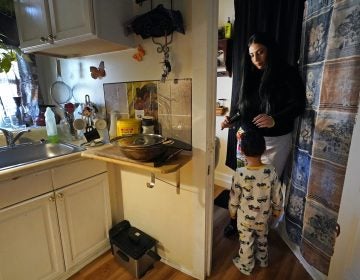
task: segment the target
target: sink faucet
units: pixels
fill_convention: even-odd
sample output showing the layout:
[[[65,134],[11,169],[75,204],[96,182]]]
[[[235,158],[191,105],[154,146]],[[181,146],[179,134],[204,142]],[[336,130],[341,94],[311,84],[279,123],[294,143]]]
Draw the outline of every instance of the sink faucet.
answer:
[[[15,145],[15,143],[24,133],[29,132],[30,132],[30,129],[26,130],[19,131],[16,135],[13,132],[3,128],[0,128],[0,129],[3,133],[5,137],[7,146],[10,147],[14,147]]]

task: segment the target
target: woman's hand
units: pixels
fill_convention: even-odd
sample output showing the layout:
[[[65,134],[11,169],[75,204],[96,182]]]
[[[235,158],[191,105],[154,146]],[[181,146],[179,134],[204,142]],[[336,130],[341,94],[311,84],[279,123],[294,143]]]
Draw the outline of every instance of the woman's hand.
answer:
[[[275,123],[274,119],[270,116],[266,114],[260,114],[254,118],[253,121],[253,122],[257,127],[262,128],[270,128],[274,127]]]
[[[222,131],[225,127],[226,128],[230,127],[229,118],[230,120],[229,116],[225,116],[225,118],[223,122],[221,124],[221,129]]]

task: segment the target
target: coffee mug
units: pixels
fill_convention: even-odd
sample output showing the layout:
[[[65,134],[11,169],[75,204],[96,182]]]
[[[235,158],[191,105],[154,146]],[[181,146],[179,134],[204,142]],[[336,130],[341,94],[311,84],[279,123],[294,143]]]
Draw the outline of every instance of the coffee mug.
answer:
[[[73,127],[77,130],[82,130],[86,128],[86,121],[83,119],[77,118],[79,119],[75,119],[73,122]]]
[[[102,130],[107,128],[107,124],[106,120],[105,120],[101,118],[98,118],[94,119],[94,125],[97,130]]]

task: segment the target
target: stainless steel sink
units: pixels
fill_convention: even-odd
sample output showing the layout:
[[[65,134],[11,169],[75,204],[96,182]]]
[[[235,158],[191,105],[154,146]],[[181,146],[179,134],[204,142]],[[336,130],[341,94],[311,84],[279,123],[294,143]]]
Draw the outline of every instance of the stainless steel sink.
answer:
[[[74,145],[66,143],[59,143],[55,144],[49,143],[32,143],[34,144],[21,145],[17,145],[14,147],[4,147],[0,148],[0,171],[6,169],[20,166],[40,161],[57,157],[82,151],[86,150],[84,148]]]

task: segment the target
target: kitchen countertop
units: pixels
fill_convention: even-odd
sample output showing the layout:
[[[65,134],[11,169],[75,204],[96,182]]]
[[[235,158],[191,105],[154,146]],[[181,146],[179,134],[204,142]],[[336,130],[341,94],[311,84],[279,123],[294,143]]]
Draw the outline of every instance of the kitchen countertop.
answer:
[[[182,152],[166,162],[160,166],[156,167],[154,166],[154,162],[144,162],[133,160],[128,158],[120,152],[117,148],[110,144],[106,144],[99,147],[87,149],[87,150],[82,152],[81,155],[83,157],[105,161],[111,163],[117,164],[123,166],[132,167],[140,169],[149,171],[155,173],[171,173],[176,171],[190,161],[192,156],[186,152]]]
[[[153,162],[143,162],[132,160],[121,154],[118,150],[114,151],[114,146],[110,144],[105,144],[98,147],[87,147],[86,150],[45,160],[35,162],[16,167],[3,170],[0,173],[0,181],[1,181],[13,178],[17,176],[29,174],[36,171],[54,167],[56,166],[65,164],[71,161],[81,160],[83,158],[88,158],[96,160],[100,160],[122,166],[132,167],[156,173],[170,173],[176,171],[191,160],[191,155],[187,152],[182,152],[158,167],[155,167]],[[80,144],[78,143],[72,142],[72,144]]]
[[[65,164],[66,163],[73,161],[80,160],[82,159],[81,154],[81,152],[76,152],[74,153],[60,156],[52,158],[31,163],[11,168],[10,168],[0,171],[0,181],[10,179],[16,176],[29,174],[39,170],[43,170],[46,169]]]

